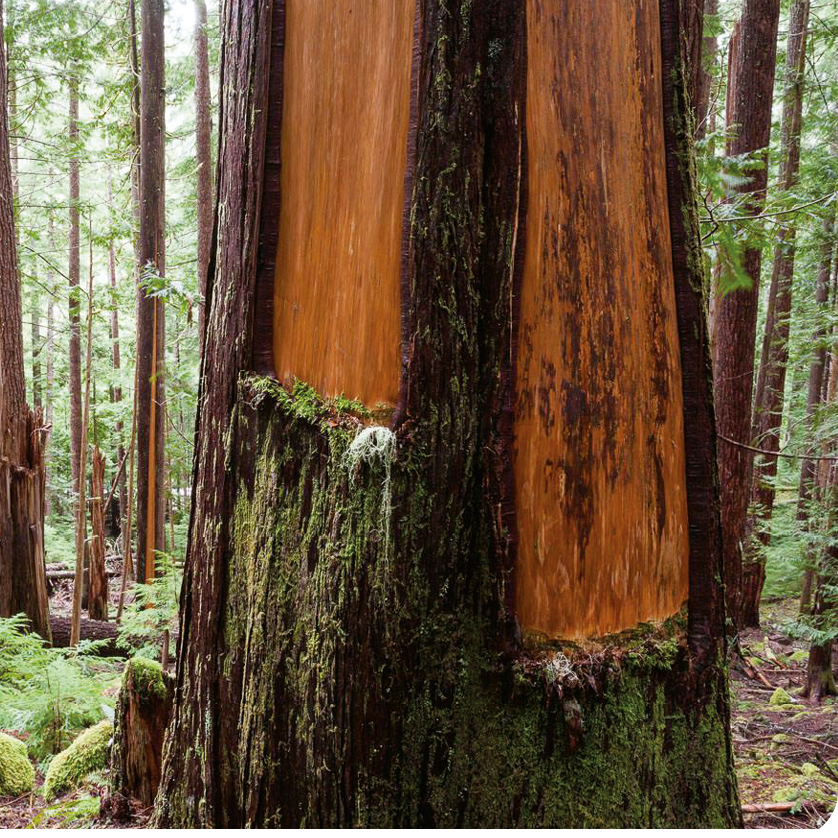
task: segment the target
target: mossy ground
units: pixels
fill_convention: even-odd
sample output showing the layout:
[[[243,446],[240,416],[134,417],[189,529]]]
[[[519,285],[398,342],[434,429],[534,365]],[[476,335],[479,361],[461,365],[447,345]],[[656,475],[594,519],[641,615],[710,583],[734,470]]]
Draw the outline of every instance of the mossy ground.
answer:
[[[44,797],[48,802],[58,795],[77,786],[90,774],[104,770],[107,766],[109,742],[112,736],[113,726],[108,720],[103,721],[79,735],[67,749],[59,754],[51,761],[44,781],[43,792]]]

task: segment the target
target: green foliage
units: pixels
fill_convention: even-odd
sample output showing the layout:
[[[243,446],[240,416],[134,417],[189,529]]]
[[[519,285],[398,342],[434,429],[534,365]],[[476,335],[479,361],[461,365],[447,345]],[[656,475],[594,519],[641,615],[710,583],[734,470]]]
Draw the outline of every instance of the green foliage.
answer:
[[[40,761],[66,747],[77,732],[105,718],[112,718],[114,698],[106,693],[119,682],[114,661],[98,658],[95,653],[95,642],[83,642],[75,649],[48,649],[41,638],[25,631],[26,621],[19,616],[0,620],[0,727],[25,730],[30,734],[27,743],[30,754]]]
[[[107,766],[108,748],[113,732],[111,721],[105,720],[79,735],[68,748],[56,756],[51,762],[47,771],[43,788],[44,798],[48,801],[63,793],[76,787],[91,773],[101,771]]]
[[[182,571],[175,563],[172,556],[158,551],[156,564],[157,576],[149,583],[139,583],[133,587],[134,600],[126,604],[119,630],[118,639],[121,646],[134,652],[143,657],[154,659],[159,657],[163,632],[168,628],[171,632],[177,625],[179,596],[182,582]]]
[[[0,731],[0,797],[7,796],[18,796],[31,791],[33,787],[35,774],[34,769],[28,758],[26,747],[24,743]]]
[[[85,795],[77,798],[65,800],[47,806],[38,812],[32,820],[28,828],[40,828],[43,823],[45,829],[52,821],[57,820],[61,822],[61,828],[70,829],[87,829],[92,827],[100,812],[101,804],[100,797]]]

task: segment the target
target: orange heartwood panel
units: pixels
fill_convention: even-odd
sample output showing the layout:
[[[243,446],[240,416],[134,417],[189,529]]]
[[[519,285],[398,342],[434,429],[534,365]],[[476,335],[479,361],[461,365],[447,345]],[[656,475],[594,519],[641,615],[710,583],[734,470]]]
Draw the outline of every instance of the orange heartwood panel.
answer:
[[[278,378],[288,385],[299,378],[326,395],[344,394],[371,407],[394,404],[398,397],[401,366],[400,279],[408,131],[411,101],[411,68],[416,0],[287,0],[281,140],[281,201],[274,295],[274,364]]]
[[[681,380],[672,269],[664,152],[658,0],[527,0],[528,54],[527,87],[528,204],[525,260],[521,288],[516,377],[515,478],[519,542],[516,577],[516,609],[523,629],[571,639],[600,636],[674,614],[685,602],[688,590],[688,545]]]

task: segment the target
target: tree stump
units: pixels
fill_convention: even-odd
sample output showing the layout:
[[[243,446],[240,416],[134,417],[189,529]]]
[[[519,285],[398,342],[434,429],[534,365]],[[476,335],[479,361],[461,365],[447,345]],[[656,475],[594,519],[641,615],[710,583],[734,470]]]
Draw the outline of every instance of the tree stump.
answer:
[[[112,752],[112,773],[109,808],[117,813],[127,799],[134,798],[146,805],[152,805],[160,781],[164,732],[171,713],[174,690],[174,680],[158,663],[136,656],[127,663],[117,704],[114,721],[114,740]]]

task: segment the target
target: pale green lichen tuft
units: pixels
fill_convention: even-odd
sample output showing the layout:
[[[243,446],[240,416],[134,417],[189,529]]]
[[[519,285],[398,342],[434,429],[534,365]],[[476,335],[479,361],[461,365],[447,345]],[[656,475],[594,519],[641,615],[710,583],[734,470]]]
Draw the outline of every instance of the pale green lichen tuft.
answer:
[[[113,731],[112,725],[107,719],[79,735],[69,747],[55,757],[50,764],[46,776],[43,789],[44,798],[48,801],[65,792],[80,785],[89,774],[102,770],[107,766],[108,756],[108,747]]]
[[[35,776],[34,769],[28,758],[26,747],[24,743],[0,731],[0,796],[19,796],[32,790]]]

